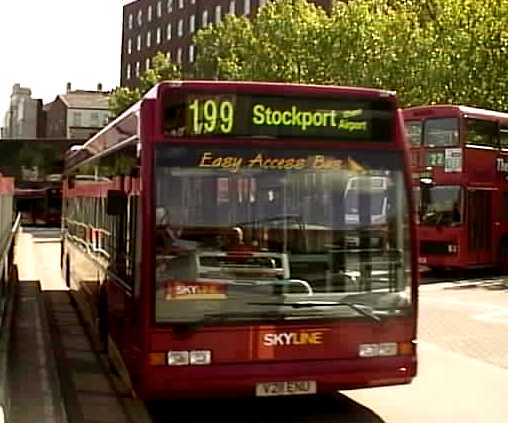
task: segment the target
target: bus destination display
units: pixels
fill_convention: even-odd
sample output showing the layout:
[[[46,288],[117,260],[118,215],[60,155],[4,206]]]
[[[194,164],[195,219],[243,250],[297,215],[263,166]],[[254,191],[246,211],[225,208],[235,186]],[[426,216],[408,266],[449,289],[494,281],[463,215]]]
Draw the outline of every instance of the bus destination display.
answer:
[[[391,137],[390,129],[393,122],[393,106],[384,99],[364,101],[341,99],[337,100],[333,99],[240,95],[231,94],[221,95],[198,95],[188,94],[184,101],[168,105],[165,110],[164,123],[164,132],[170,136],[205,137],[209,136],[258,137],[277,138],[290,137],[309,138],[331,138],[339,140],[389,141]]]

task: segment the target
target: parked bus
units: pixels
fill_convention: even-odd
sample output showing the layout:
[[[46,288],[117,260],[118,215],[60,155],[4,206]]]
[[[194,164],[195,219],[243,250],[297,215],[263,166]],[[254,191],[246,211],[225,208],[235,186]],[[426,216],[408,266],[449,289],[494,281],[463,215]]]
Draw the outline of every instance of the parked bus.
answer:
[[[416,373],[417,274],[408,154],[401,112],[394,93],[370,89],[271,83],[185,81],[163,82],[67,158],[63,187],[64,206],[63,275],[80,304],[97,303],[98,332],[108,351],[119,353],[137,395],[145,399],[184,398],[219,396],[269,396],[325,393],[345,389],[409,383]],[[386,219],[371,219],[377,192],[365,188],[358,192],[359,215],[355,221],[346,221],[345,191],[353,177],[386,180]]]
[[[462,106],[435,105],[410,108],[403,111],[405,121],[411,145],[411,158],[413,174],[419,205],[419,239],[420,263],[432,269],[461,269],[483,267],[496,267],[508,271],[508,113],[503,113]]]
[[[16,187],[14,196],[15,202],[15,208],[21,217],[21,224],[33,226],[45,226],[60,227],[61,223],[62,193],[61,184],[61,180],[46,180],[44,181],[19,181]]]
[[[50,226],[61,226],[61,176],[63,169],[65,152],[74,144],[81,144],[85,140],[51,139],[11,139],[0,141],[0,171],[3,175],[14,178],[15,187],[14,196],[14,207],[21,217],[21,223],[25,225]]]

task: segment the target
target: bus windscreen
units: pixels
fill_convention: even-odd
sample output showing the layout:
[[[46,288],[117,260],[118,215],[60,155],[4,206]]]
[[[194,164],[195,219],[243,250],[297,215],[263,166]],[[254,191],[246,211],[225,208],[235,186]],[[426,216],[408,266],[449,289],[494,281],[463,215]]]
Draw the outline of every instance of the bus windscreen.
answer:
[[[183,96],[175,96],[165,104],[163,116],[163,133],[170,137],[265,137],[270,139],[277,138],[322,138],[347,141],[357,141],[390,142],[392,138],[392,131],[395,107],[389,99],[382,98],[378,99],[298,97],[286,96],[263,96],[235,93],[187,93]]]

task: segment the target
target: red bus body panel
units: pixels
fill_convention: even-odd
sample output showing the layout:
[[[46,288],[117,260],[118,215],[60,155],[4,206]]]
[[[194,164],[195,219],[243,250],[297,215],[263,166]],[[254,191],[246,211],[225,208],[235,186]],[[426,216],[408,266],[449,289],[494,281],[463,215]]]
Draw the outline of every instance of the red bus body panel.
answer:
[[[98,266],[96,261],[85,259],[79,248],[65,247],[70,257],[71,287],[83,292],[83,280],[89,278],[94,304],[100,304],[101,291],[107,296],[107,315],[111,335],[120,352],[137,395],[144,399],[186,398],[220,396],[255,396],[256,383],[305,380],[316,380],[318,392],[331,392],[342,389],[409,383],[416,374],[416,331],[417,303],[416,228],[412,219],[408,228],[412,242],[411,285],[412,309],[410,315],[393,317],[379,322],[365,317],[330,320],[313,320],[305,323],[289,324],[283,321],[254,324],[207,325],[190,329],[184,326],[155,324],[154,287],[154,244],[152,230],[141,231],[141,260],[139,270],[140,285],[131,289],[108,275],[107,268]],[[391,97],[396,105],[394,94],[370,89],[291,85],[272,83],[249,83],[191,81],[161,83],[152,89],[143,99],[85,144],[81,152],[76,155],[80,160],[91,152],[97,155],[137,133],[141,146],[141,173],[137,182],[124,190],[133,195],[139,195],[143,228],[151,228],[155,219],[153,179],[154,169],[154,147],[156,143],[169,142],[162,132],[162,100],[170,91],[203,89],[220,92],[231,91],[265,94],[269,92],[326,95],[348,94],[369,97]],[[382,150],[392,149],[402,152],[404,170],[409,169],[409,154],[403,130],[402,113],[397,109],[393,144],[361,147],[354,143],[334,143],[330,141],[290,140],[296,145],[310,147],[324,145],[328,147]],[[210,350],[212,354],[212,365],[172,366],[150,364],[150,354],[166,354],[170,351]],[[267,333],[291,333],[314,331],[322,332],[322,343],[305,345],[280,345],[268,347],[263,344],[263,336]],[[412,347],[404,354],[392,357],[358,358],[359,343],[401,342]],[[95,198],[106,196],[107,187],[69,189],[64,183],[64,198],[76,195]],[[207,139],[206,143],[224,146],[257,142],[252,140],[226,140],[219,137]],[[281,141],[263,140],[263,147],[280,146]],[[407,197],[410,198],[410,173],[406,170]],[[88,266],[88,270],[77,277],[78,266]],[[189,141],[187,145],[203,145],[204,141]],[[413,203],[408,200],[410,212],[414,215]]]
[[[360,387],[408,383],[416,375],[416,361],[414,355],[364,359],[358,359],[358,344],[394,341],[406,342],[414,336],[413,318],[388,320],[381,325],[370,322],[347,321],[328,323],[323,322],[304,325],[275,324],[270,325],[204,328],[179,334],[172,331],[153,331],[150,336],[151,352],[165,352],[171,350],[211,350],[213,364],[209,366],[158,367],[146,364],[144,373],[148,375],[139,389],[151,398],[163,398],[169,393],[172,397],[201,396],[254,396],[256,383],[303,380],[316,380],[319,393],[329,393],[341,389],[352,389]],[[309,333],[322,333],[322,344],[264,345],[264,334]]]

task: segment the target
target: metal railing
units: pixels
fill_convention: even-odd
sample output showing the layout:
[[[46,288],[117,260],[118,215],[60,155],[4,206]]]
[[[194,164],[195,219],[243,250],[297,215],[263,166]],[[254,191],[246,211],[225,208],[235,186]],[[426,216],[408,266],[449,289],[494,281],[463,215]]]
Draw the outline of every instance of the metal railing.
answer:
[[[21,215],[18,214],[10,230],[2,240],[0,252],[0,357],[0,423],[7,422],[7,417],[9,413],[10,405],[9,385],[7,376],[8,374],[8,360],[14,300],[15,285],[18,277],[16,267],[14,264],[14,256],[15,238],[20,227]]]

